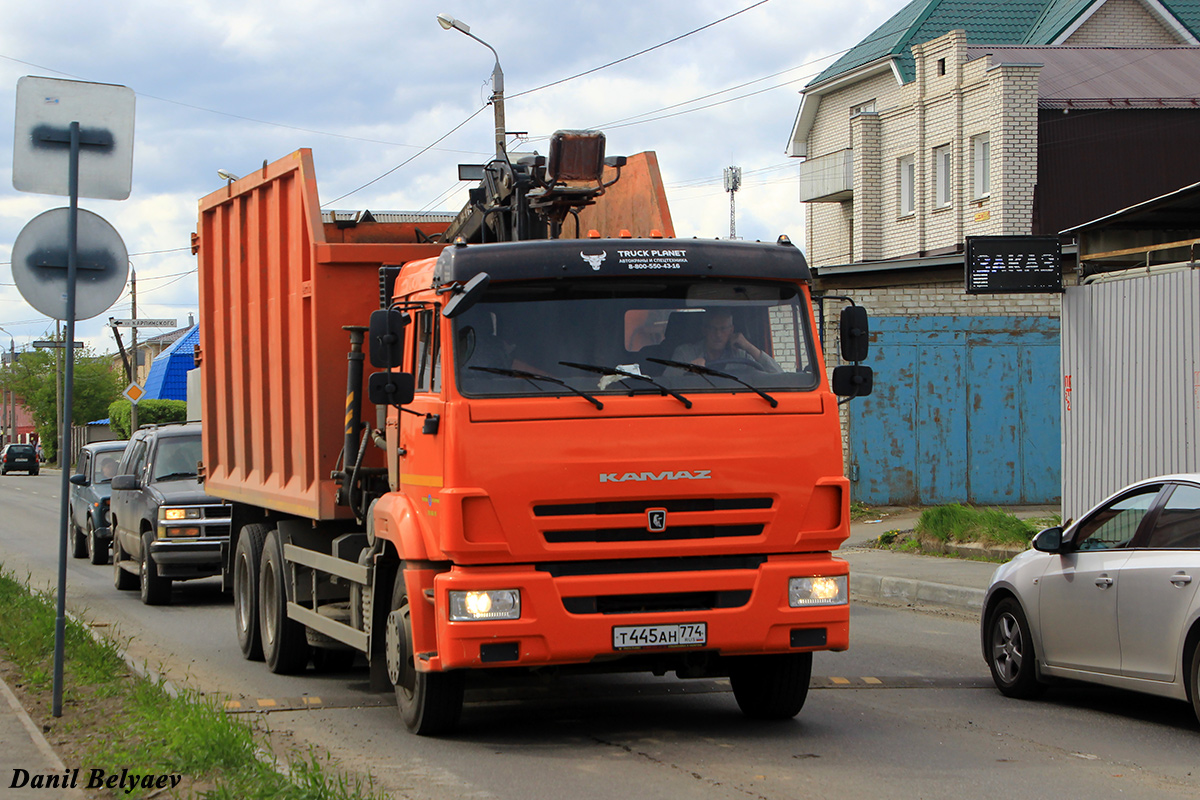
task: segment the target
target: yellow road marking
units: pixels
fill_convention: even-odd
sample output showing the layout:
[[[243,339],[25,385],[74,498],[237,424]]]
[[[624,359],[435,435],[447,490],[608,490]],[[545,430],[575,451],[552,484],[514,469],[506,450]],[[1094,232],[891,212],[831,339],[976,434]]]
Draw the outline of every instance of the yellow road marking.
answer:
[[[260,707],[274,707],[278,705],[276,700],[268,698],[257,699],[257,705]]]
[[[831,677],[830,679],[832,683],[840,685],[847,685],[850,683],[849,679],[842,677]]]

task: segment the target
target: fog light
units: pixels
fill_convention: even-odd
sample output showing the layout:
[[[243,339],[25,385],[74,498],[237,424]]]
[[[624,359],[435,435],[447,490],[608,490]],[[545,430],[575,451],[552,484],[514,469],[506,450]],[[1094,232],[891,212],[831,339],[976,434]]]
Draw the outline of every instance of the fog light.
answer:
[[[848,600],[847,576],[793,578],[789,580],[789,606],[794,608],[799,607],[847,604]]]
[[[518,590],[487,590],[483,591],[449,591],[450,613],[450,621],[503,620],[520,618],[520,595]]]
[[[171,527],[159,526],[159,538],[198,537],[202,534],[199,527]]]

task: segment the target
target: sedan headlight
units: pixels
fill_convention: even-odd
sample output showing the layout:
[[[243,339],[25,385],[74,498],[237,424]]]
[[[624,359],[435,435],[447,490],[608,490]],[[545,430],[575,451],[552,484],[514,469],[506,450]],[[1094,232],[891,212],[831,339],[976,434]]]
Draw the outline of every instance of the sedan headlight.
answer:
[[[848,603],[848,576],[839,576],[790,578],[789,583],[789,606],[795,608],[813,606],[840,605]]]
[[[450,621],[507,620],[520,619],[520,590],[482,590],[480,591],[449,591]]]

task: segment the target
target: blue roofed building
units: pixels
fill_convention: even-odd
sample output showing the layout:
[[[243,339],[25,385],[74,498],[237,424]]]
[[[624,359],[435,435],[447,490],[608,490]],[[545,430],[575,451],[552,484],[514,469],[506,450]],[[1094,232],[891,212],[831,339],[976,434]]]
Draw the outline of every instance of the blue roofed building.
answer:
[[[194,325],[154,357],[144,388],[148,399],[187,400],[187,373],[195,368],[194,350],[199,341],[199,325]]]

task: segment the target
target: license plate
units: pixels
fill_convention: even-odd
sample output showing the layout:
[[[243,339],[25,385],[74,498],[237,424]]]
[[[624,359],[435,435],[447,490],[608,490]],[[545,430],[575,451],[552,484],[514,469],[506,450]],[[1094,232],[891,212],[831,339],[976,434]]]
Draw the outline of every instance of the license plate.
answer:
[[[613,650],[703,646],[706,642],[707,628],[706,623],[693,623],[613,627]]]

